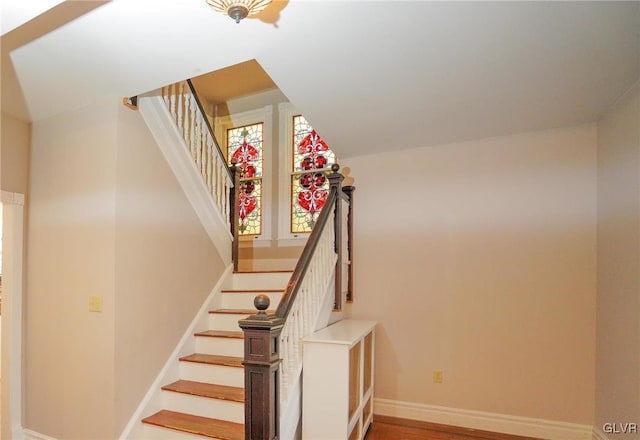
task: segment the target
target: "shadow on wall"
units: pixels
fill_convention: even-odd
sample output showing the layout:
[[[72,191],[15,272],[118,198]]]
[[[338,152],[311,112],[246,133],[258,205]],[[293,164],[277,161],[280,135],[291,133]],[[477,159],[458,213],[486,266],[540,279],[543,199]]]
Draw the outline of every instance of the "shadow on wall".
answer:
[[[260,20],[265,23],[272,24],[276,28],[278,28],[278,22],[280,18],[280,12],[285,8],[286,8],[289,2],[288,0],[276,0],[264,10],[257,14],[256,14],[255,18]]]

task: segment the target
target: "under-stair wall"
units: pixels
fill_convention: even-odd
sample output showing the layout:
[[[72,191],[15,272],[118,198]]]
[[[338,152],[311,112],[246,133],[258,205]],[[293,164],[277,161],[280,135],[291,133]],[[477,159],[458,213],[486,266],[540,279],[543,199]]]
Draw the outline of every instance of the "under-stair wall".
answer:
[[[226,166],[223,158],[210,154],[216,158],[215,164],[205,165],[195,163],[203,160],[202,153],[193,151],[194,148],[186,142],[201,136],[206,130],[204,126],[200,126],[197,131],[194,127],[190,133],[183,133],[180,127],[186,118],[185,114],[173,115],[177,110],[167,104],[159,90],[138,98],[140,112],[151,131],[163,154],[211,239],[226,263],[231,263],[233,237],[230,232],[229,221],[228,192],[232,183],[228,181]],[[203,141],[198,138],[199,147],[202,148]],[[205,172],[210,174],[203,178]],[[203,171],[204,166],[208,169]]]
[[[182,336],[179,342],[166,360],[161,370],[154,380],[135,412],[130,418],[124,430],[120,435],[119,439],[130,439],[135,440],[145,438],[144,430],[140,420],[163,409],[163,395],[162,386],[175,382],[180,378],[180,358],[192,354],[198,349],[195,335],[196,331],[208,328],[209,311],[221,307],[220,291],[224,288],[230,288],[232,281],[231,276],[232,268],[230,264],[207,298]]]
[[[140,114],[123,107],[116,98],[33,124],[27,254],[28,271],[25,296],[31,305],[25,309],[25,354],[29,360],[25,368],[25,428],[45,439],[115,438],[121,433],[152,381],[200,306],[226,267],[167,164]],[[89,312],[89,296],[102,297],[102,312]]]

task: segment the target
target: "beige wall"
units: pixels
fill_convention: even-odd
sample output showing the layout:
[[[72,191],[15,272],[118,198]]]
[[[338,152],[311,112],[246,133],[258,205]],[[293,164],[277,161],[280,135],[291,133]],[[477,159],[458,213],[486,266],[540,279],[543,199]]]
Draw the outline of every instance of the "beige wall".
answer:
[[[354,158],[342,161],[355,179],[355,299],[350,316],[379,321],[376,348],[376,397],[416,403],[586,424],[593,423],[594,399],[596,227],[596,128],[592,125]],[[444,370],[444,384],[434,384],[431,379],[433,370]]]
[[[118,130],[115,250],[115,364],[116,434],[120,433],[151,383],[225,269],[224,264],[161,153],[140,114],[120,106],[118,114]]]
[[[26,403],[25,428],[60,439],[99,439],[111,437],[114,427],[114,278],[115,262],[116,138],[115,123],[118,109],[114,103],[89,107],[33,124],[29,210],[27,258],[27,286],[25,316],[25,369]],[[102,313],[88,313],[88,295],[103,296],[104,309]]]
[[[0,190],[28,195],[28,183],[31,127],[29,123],[23,121],[3,111],[1,115],[0,126]],[[0,437],[5,438],[10,438],[10,421],[13,416],[13,409],[10,409],[10,400],[15,397],[10,395],[10,383],[17,373],[10,368],[13,364],[10,354],[15,348],[13,344],[14,330],[11,325],[13,321],[10,317],[11,307],[6,307],[10,304],[16,305],[17,301],[8,301],[6,285],[9,280],[5,270],[4,309],[5,317],[3,321],[2,344],[2,352],[3,376],[5,385],[2,389],[2,394],[3,422]],[[5,268],[10,255],[6,251],[7,235],[5,235],[5,256],[4,264]],[[23,223],[26,223],[26,209],[22,213]],[[3,234],[15,234],[15,231],[3,230]],[[21,244],[26,239],[23,234]],[[20,249],[24,259],[25,253]],[[0,221],[0,229],[4,223]],[[22,285],[24,285],[24,271],[23,276]],[[24,224],[22,230],[24,234]]]
[[[0,188],[4,191],[26,194],[28,187],[28,174],[30,147],[30,124],[22,121],[3,111],[1,115],[0,127],[1,137],[0,142],[1,146],[0,157]]]
[[[109,439],[117,437],[187,326],[223,271],[221,260],[138,114],[126,109],[115,99],[33,124],[30,213],[27,274],[28,278],[26,316],[26,428],[60,439]],[[88,312],[89,295],[103,296],[103,313]]]
[[[596,403],[595,427],[601,429],[605,423],[640,423],[640,199],[640,86],[636,86],[625,98],[598,123],[598,286],[597,311]],[[638,433],[615,435],[621,439],[640,439]]]

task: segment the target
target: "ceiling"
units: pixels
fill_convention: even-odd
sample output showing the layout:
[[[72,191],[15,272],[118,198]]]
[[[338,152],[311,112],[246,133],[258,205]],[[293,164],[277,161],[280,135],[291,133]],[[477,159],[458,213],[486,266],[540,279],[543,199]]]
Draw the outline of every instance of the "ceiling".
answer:
[[[33,122],[84,106],[101,99],[136,95],[182,79],[194,77],[254,59],[342,157],[455,142],[593,122],[640,78],[640,2],[472,2],[291,0],[275,2],[258,17],[238,23],[211,10],[203,0],[112,0],[83,11],[81,2],[63,2],[1,37],[8,61],[2,63],[3,89],[2,110]],[[57,8],[77,9],[76,18],[49,26]],[[29,25],[36,22],[54,28],[49,32],[29,38]],[[5,50],[7,37],[22,31],[23,39]],[[19,86],[5,85],[6,71],[14,71]],[[5,99],[6,90],[20,90],[19,96]],[[5,5],[24,0],[3,0],[3,22],[7,10]]]

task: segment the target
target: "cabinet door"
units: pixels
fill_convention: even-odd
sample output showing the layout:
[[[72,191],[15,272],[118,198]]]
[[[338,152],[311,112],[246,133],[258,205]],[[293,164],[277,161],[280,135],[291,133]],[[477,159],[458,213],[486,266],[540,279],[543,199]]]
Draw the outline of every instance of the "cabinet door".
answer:
[[[350,349],[349,356],[349,405],[348,420],[351,420],[358,409],[361,401],[361,391],[360,387],[361,371],[361,342],[359,341]]]
[[[363,394],[366,394],[368,392],[372,385],[373,347],[373,333],[368,333],[364,339],[364,368],[363,377],[364,375],[363,384]]]

